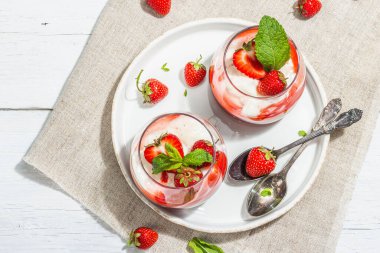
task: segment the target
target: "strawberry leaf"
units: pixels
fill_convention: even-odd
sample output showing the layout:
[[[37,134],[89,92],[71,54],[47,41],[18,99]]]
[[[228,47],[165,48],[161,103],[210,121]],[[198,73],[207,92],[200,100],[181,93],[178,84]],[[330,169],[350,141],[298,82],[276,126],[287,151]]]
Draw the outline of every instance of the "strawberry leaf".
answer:
[[[259,30],[255,38],[255,45],[256,57],[264,67],[266,71],[274,70],[278,70],[289,60],[290,56],[290,47],[288,39],[283,27],[281,25],[277,20],[271,17],[267,16],[263,16],[260,22],[259,26]]]
[[[195,149],[195,150],[186,155],[183,159],[183,165],[187,167],[192,166],[201,166],[203,163],[208,162],[212,162],[213,158],[208,152],[202,149]]]
[[[193,253],[224,253],[224,251],[219,247],[213,244],[211,244],[196,237],[193,238],[193,239],[188,242],[188,247],[192,249],[193,251]]]

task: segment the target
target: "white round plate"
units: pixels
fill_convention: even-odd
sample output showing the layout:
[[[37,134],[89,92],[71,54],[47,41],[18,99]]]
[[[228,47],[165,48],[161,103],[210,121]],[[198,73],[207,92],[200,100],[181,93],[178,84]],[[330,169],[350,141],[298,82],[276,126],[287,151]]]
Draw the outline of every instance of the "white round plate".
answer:
[[[288,194],[275,210],[259,218],[249,217],[245,210],[245,198],[253,183],[245,183],[234,185],[226,178],[216,193],[202,205],[193,209],[181,210],[168,209],[157,206],[146,199],[136,187],[131,178],[129,167],[129,155],[131,142],[136,132],[158,115],[171,112],[192,112],[210,121],[222,134],[226,143],[228,158],[229,162],[242,151],[252,146],[261,145],[278,148],[299,138],[298,131],[310,129],[327,101],[324,89],[313,69],[306,59],[307,73],[307,86],[302,96],[294,108],[281,121],[268,125],[251,125],[237,120],[226,113],[216,102],[211,92],[208,82],[208,75],[200,86],[193,88],[186,87],[183,75],[183,68],[188,61],[195,60],[201,53],[207,68],[215,50],[232,34],[254,23],[241,20],[222,19],[209,19],[188,23],[180,26],[167,32],[152,42],[136,57],[124,74],[119,84],[114,97],[112,115],[112,136],[116,156],[126,180],[134,191],[148,206],[167,219],[173,222],[195,230],[213,233],[224,233],[244,231],[260,226],[279,217],[291,209],[302,197],[310,187],[318,174],[325,155],[329,140],[328,136],[323,137],[309,145],[294,165],[288,176]],[[169,87],[169,95],[161,102],[153,106],[149,106],[142,104],[135,86],[135,79],[141,69],[145,69],[142,79],[157,78]],[[280,169],[292,155],[291,151],[279,158],[276,171]],[[166,73],[160,69],[165,62],[170,71]],[[183,95],[186,88],[188,92],[187,98]]]

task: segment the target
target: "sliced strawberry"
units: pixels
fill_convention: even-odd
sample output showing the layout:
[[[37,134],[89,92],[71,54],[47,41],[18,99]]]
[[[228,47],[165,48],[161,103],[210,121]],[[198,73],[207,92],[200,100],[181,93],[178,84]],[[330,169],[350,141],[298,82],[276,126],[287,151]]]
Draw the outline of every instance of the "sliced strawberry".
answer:
[[[264,77],[266,73],[263,67],[259,61],[256,58],[254,54],[254,50],[246,51],[246,50],[242,48],[243,49],[239,49],[234,53],[233,58],[233,63],[236,68],[242,73],[251,78],[258,79],[260,79]]]
[[[157,192],[156,192],[154,196],[154,200],[158,203],[162,205],[166,205],[167,204],[166,199],[166,198],[163,192],[159,191]]]
[[[162,153],[158,147],[153,144],[151,144],[147,146],[146,147],[144,151],[144,156],[146,160],[150,163],[152,163],[154,158],[160,154]]]
[[[182,158],[184,155],[183,148],[181,143],[179,139],[176,135],[168,133],[162,135],[158,138],[154,140],[154,142],[146,146],[144,152],[144,156],[146,160],[150,163],[152,163],[154,158],[160,154],[165,150],[165,144],[167,143],[171,145],[175,148],[177,149],[181,156]]]

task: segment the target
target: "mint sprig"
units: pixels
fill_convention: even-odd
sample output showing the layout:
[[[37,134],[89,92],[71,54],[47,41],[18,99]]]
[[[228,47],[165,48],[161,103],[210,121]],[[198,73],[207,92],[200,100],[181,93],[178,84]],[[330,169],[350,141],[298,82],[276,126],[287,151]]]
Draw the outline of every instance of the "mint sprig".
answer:
[[[224,251],[219,247],[213,244],[211,244],[196,237],[193,238],[193,239],[188,242],[188,247],[193,250],[193,253],[224,253]]]
[[[165,146],[166,154],[160,154],[154,158],[152,162],[153,168],[152,173],[157,174],[165,171],[178,169],[182,167],[195,167],[200,166],[204,163],[208,162],[212,162],[213,158],[209,153],[202,149],[197,149],[191,152],[182,158],[179,152],[175,147],[170,144],[166,143]]]
[[[191,152],[184,157],[182,162],[185,167],[200,166],[204,163],[206,162],[210,162],[212,161],[212,157],[209,153],[202,149],[195,149],[195,150]]]
[[[258,32],[255,38],[255,47],[256,57],[260,62],[263,66],[266,71],[275,70],[280,70],[283,65],[289,60],[290,56],[290,47],[287,35],[280,23],[274,18],[267,16],[263,16],[261,20],[260,20]]]

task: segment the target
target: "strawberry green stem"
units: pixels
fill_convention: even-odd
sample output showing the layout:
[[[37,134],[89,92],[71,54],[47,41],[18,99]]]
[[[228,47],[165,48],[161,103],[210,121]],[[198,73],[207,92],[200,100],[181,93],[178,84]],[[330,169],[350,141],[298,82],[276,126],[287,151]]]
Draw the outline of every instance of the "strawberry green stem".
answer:
[[[200,55],[200,57],[196,60],[195,64],[199,64],[199,63],[202,59],[202,55]]]
[[[140,88],[139,84],[140,78],[142,74],[142,72],[145,70],[141,69],[136,79],[136,86],[139,92],[143,92],[144,91]]]

